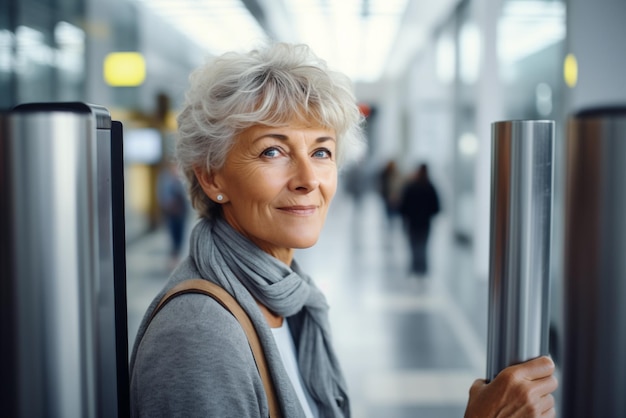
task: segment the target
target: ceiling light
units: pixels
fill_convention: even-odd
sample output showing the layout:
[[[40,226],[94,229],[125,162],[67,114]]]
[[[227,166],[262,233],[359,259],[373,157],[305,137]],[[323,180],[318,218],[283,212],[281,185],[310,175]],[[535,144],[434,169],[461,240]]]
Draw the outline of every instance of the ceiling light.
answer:
[[[282,0],[283,7],[264,5],[264,13],[273,15],[265,18],[274,26],[282,22],[283,27],[273,29],[273,33],[281,34],[283,41],[307,43],[317,55],[327,61],[330,67],[346,74],[355,81],[375,81],[380,78],[389,59],[391,48],[398,36],[399,29],[409,0]],[[214,56],[230,50],[247,50],[271,38],[241,0],[214,0],[201,2],[196,0],[137,0],[144,8],[160,16]]]
[[[194,0],[138,0],[143,6],[165,19],[175,27],[213,55],[219,55],[227,51],[247,49],[251,46],[268,39],[267,35],[256,20],[250,13],[241,0],[213,0],[209,2],[201,2]]]

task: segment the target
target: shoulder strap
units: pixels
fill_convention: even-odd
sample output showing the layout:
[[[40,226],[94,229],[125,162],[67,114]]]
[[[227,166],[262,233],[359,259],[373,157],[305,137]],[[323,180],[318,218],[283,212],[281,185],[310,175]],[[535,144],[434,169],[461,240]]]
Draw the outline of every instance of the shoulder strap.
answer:
[[[150,319],[150,322],[154,317],[163,307],[167,303],[172,299],[177,296],[188,293],[199,293],[212,297],[234,316],[238,321],[242,327],[247,337],[250,346],[260,375],[264,386],[269,406],[270,418],[276,418],[280,417],[280,412],[273,382],[271,378],[261,343],[254,327],[248,315],[241,307],[237,301],[225,290],[220,286],[212,282],[202,279],[190,279],[182,282],[170,289],[163,297],[155,309]]]

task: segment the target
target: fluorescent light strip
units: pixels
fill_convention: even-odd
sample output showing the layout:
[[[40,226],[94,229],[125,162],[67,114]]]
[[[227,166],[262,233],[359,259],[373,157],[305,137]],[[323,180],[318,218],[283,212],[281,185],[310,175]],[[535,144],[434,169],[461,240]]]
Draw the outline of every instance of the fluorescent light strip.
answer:
[[[204,3],[207,6],[198,6],[204,4],[190,0],[152,0],[148,1],[141,1],[143,5],[169,21],[180,30],[200,45],[206,48],[211,54],[218,55],[226,51],[247,48],[260,41],[266,40],[267,36],[258,23],[245,7],[240,0],[221,0],[216,2]]]
[[[284,0],[286,15],[294,22],[293,26],[297,32],[292,38],[298,42],[306,43],[333,68],[345,73],[355,81],[374,81],[380,78],[389,58],[390,49],[396,41],[408,0],[369,0],[367,12],[364,16],[363,3],[359,0]],[[247,49],[269,37],[240,0],[215,0],[211,1],[177,0],[137,0],[142,5],[169,21],[183,33],[215,55],[231,50]]]

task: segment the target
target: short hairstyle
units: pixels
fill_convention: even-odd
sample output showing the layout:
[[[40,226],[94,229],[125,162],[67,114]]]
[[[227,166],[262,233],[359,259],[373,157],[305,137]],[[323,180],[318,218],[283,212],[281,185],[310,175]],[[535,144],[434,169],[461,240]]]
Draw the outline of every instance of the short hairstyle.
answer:
[[[335,130],[337,141],[336,159],[338,166],[360,157],[364,149],[364,142],[362,126],[364,118],[357,105],[350,80],[343,74],[330,70],[324,61],[317,57],[308,46],[301,44],[273,43],[247,53],[229,52],[198,68],[191,74],[183,108],[178,117],[178,134],[176,148],[176,156],[187,181],[188,191],[193,205],[201,217],[212,218],[221,212],[218,205],[206,196],[194,174],[194,167],[203,167],[210,172],[223,166],[228,152],[239,134],[248,128],[257,125],[284,126],[293,119],[310,122]]]

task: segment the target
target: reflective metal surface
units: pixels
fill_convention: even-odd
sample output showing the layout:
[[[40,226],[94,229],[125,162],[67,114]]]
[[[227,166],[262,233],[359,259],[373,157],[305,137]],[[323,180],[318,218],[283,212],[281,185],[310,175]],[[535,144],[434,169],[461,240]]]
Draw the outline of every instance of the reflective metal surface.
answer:
[[[564,254],[564,320],[565,324],[563,350],[563,416],[568,418],[597,417],[626,417],[626,293],[626,108],[588,110],[571,117],[568,125]]]
[[[10,288],[12,299],[9,305],[2,307],[3,315],[10,315],[13,322],[12,334],[3,344],[14,344],[15,382],[14,416],[21,417],[39,416],[44,417],[95,416],[96,374],[94,311],[92,304],[96,274],[96,203],[92,192],[95,179],[95,151],[93,119],[86,113],[59,112],[55,113],[29,112],[6,115],[5,133],[0,144],[5,175],[2,179],[3,220],[7,234],[2,234],[3,248],[11,248],[3,273],[3,287]]]
[[[112,122],[106,108],[80,103],[33,103],[19,106],[0,118],[0,190],[2,201],[0,206],[1,258],[1,304],[2,358],[16,361],[3,375],[3,382],[14,389],[1,399],[8,416],[23,417],[123,417],[128,416],[127,342],[123,197],[122,129],[120,122]]]
[[[552,206],[554,121],[498,121],[492,125],[492,176],[489,287],[487,380],[491,380],[505,367],[548,353],[549,290],[550,284],[549,270]]]

